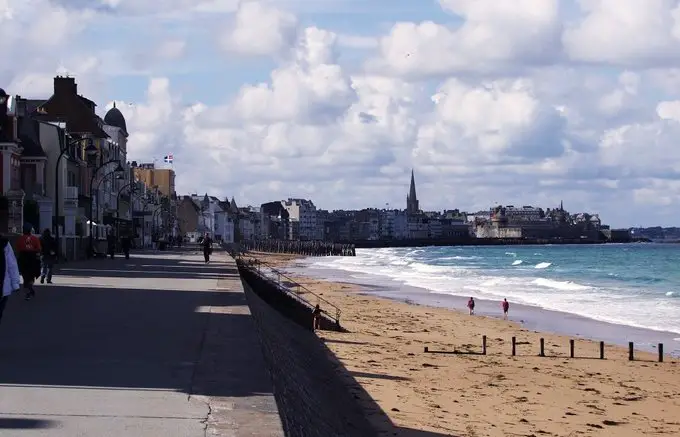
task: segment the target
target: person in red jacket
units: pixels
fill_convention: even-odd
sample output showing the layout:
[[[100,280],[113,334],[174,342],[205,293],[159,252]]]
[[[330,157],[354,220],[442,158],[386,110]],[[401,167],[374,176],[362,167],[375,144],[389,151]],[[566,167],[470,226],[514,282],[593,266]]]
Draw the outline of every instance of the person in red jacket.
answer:
[[[509,303],[506,298],[504,300],[502,303],[502,307],[504,315],[504,320],[508,320]]]
[[[32,224],[26,223],[23,228],[23,234],[17,240],[16,244],[17,260],[20,272],[23,279],[23,285],[26,290],[25,300],[31,300],[35,295],[35,291],[33,287],[36,278],[40,277],[41,269],[41,263],[40,256],[42,249],[39,238],[32,234]]]

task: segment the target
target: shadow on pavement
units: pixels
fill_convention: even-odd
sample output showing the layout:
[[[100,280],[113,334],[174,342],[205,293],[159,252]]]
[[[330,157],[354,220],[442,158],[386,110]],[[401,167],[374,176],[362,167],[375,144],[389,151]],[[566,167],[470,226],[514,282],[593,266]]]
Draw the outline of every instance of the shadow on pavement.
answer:
[[[30,386],[63,386],[85,388],[158,389],[212,396],[247,396],[272,393],[271,381],[257,373],[265,367],[257,362],[260,350],[252,319],[248,314],[209,314],[210,309],[248,305],[242,293],[215,290],[217,274],[229,270],[226,264],[189,263],[183,258],[168,259],[132,255],[131,259],[98,260],[64,265],[56,275],[52,285],[36,285],[37,297],[31,301],[24,301],[21,294],[11,296],[0,327],[0,391],[7,385]],[[205,333],[209,328],[228,344],[228,356],[215,355],[215,351],[205,352]],[[199,289],[195,290],[177,289],[177,278],[199,280],[183,282]],[[77,285],[59,285],[68,280],[80,280]],[[4,426],[10,426],[15,419],[3,419]],[[109,286],[97,285],[108,277]],[[129,281],[135,278],[145,280],[142,288],[139,281]],[[225,365],[223,372],[216,372],[219,365]],[[159,270],[170,273],[150,273]]]
[[[24,418],[0,418],[0,430],[6,430],[10,429],[14,430],[27,429],[47,429],[57,427],[59,422],[51,420],[36,419]]]

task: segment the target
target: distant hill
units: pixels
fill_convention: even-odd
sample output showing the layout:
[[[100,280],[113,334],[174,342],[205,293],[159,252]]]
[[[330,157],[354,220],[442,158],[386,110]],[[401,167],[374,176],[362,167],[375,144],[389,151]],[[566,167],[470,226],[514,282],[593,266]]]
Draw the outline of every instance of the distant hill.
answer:
[[[642,228],[630,228],[631,233],[635,237],[642,237],[647,238],[654,241],[680,241],[680,227],[660,227],[656,227]]]

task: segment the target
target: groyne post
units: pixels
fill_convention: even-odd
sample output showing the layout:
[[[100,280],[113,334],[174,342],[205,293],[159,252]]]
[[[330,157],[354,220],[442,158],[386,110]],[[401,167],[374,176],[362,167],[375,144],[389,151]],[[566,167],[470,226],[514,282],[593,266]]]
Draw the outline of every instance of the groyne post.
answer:
[[[664,349],[663,348],[663,343],[659,343],[658,346],[658,362],[663,362]]]
[[[634,361],[634,342],[629,342],[629,361]]]
[[[513,336],[511,340],[512,342],[512,356],[516,356],[516,337]]]
[[[599,357],[602,361],[605,357],[605,354],[604,349],[605,351],[604,341],[600,341],[599,346],[599,351],[600,355]]]
[[[429,349],[426,345],[424,348],[424,353],[428,353],[429,351]]]
[[[575,341],[574,339],[570,339],[569,341],[570,349],[570,358],[574,358],[575,356]]]
[[[487,354],[487,336],[485,335],[483,335],[482,340],[482,354],[485,355]]]
[[[545,353],[544,348],[545,342],[544,338],[540,338],[540,347],[539,356],[541,357],[545,357]]]

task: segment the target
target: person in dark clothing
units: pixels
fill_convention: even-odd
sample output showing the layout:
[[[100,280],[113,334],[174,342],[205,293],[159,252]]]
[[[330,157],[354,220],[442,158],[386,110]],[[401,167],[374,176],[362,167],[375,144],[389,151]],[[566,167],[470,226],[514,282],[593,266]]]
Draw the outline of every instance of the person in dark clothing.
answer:
[[[315,331],[319,329],[320,329],[322,311],[319,304],[317,304],[314,309],[312,314],[313,316],[313,330]]]
[[[107,254],[111,257],[109,258],[114,259],[115,250],[116,246],[116,238],[113,232],[114,231],[109,231],[108,235],[107,236]]]
[[[41,245],[41,272],[40,279],[41,285],[46,280],[48,284],[52,284],[53,267],[57,259],[57,247],[56,240],[53,238],[49,229],[45,229],[40,239]]]
[[[209,264],[210,259],[210,255],[212,252],[212,243],[213,243],[209,233],[206,233],[201,243],[203,248],[203,252],[206,265],[208,262]]]
[[[126,236],[122,237],[121,242],[122,249],[126,259],[129,259],[130,250],[131,246],[131,241],[129,236]]]

